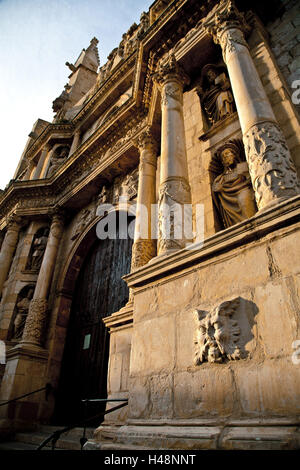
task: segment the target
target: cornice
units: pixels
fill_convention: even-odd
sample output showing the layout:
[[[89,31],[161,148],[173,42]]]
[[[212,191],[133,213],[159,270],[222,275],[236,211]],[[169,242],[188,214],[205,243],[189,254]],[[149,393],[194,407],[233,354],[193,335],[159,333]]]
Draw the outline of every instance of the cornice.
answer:
[[[108,77],[105,81],[91,97],[83,107],[74,117],[72,120],[73,125],[76,125],[80,122],[92,111],[98,106],[100,101],[109,96],[109,93],[116,83],[125,76],[125,75],[132,67],[136,61],[138,47],[126,60],[118,64],[114,70]]]
[[[195,244],[193,249],[183,249],[166,256],[156,257],[147,264],[130,274],[123,276],[129,287],[133,288],[141,289],[155,280],[161,278],[165,278],[170,274],[180,276],[187,270],[194,270],[199,268],[200,263],[209,262],[210,259],[215,261],[215,257],[233,250],[235,247],[240,249],[246,244],[257,241],[262,237],[271,233],[275,236],[277,230],[297,224],[299,228],[300,206],[300,196],[296,196],[263,212],[259,212],[254,216],[222,231],[218,232],[205,240],[202,244]]]
[[[46,143],[53,134],[58,133],[62,136],[65,134],[70,134],[71,136],[75,126],[71,123],[50,123],[32,144],[28,149],[25,155],[28,160],[31,160],[34,156],[40,149],[42,145]]]

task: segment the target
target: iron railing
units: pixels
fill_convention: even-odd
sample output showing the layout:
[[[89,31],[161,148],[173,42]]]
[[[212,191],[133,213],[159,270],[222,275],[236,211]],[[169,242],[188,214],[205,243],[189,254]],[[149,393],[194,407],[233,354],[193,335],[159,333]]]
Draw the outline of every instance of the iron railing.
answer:
[[[0,403],[0,406],[3,406],[11,403],[16,401],[34,394],[37,393],[44,391],[46,392],[46,402],[48,399],[48,397],[50,393],[54,390],[53,386],[49,383],[47,383],[44,387],[35,390],[26,394],[16,397],[5,402]]]
[[[62,434],[67,432],[78,427],[83,427],[83,434],[79,441],[80,441],[81,449],[82,451],[84,445],[88,440],[86,437],[86,424],[107,414],[117,410],[127,405],[128,403],[128,399],[85,399],[81,400],[85,405],[84,412],[84,419],[77,423],[73,425],[67,426],[62,429],[55,431],[48,437],[38,446],[36,450],[40,450],[44,447],[51,441],[52,450],[55,450],[55,446]],[[124,402],[108,410],[92,416],[93,417],[86,418],[87,408],[89,402]]]

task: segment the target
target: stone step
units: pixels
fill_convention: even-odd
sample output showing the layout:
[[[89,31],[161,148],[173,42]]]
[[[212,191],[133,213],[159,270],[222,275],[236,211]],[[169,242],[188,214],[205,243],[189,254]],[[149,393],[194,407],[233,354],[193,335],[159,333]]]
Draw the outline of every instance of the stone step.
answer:
[[[20,450],[27,449],[27,445],[29,450],[34,450],[55,431],[58,430],[63,429],[63,427],[53,426],[40,426],[38,430],[34,432],[19,432],[14,436],[13,440],[0,443],[2,447],[0,447],[1,450]],[[55,449],[62,450],[81,450],[80,438],[83,437],[83,428],[75,428],[63,434],[58,440],[55,445]],[[93,435],[94,429],[88,428],[86,431],[86,438],[91,439]],[[48,450],[51,449],[52,444],[50,442],[43,448]]]

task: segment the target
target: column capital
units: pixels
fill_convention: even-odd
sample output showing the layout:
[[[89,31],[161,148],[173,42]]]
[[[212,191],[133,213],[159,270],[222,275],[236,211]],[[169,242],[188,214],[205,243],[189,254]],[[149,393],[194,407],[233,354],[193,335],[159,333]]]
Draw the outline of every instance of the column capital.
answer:
[[[7,219],[7,230],[19,231],[23,224],[24,223],[23,218],[15,214],[11,214]]]
[[[148,149],[156,155],[158,147],[157,142],[152,133],[150,129],[151,128],[146,128],[142,133],[138,135],[138,137],[134,140],[134,144],[139,150],[142,157],[142,151],[146,149]]]
[[[48,142],[46,142],[42,148],[42,151],[46,151],[49,152],[51,150],[52,146],[53,145]]]
[[[226,60],[226,49],[234,48],[234,43],[249,47],[244,37],[244,33],[249,33],[250,28],[245,19],[243,14],[237,8],[233,0],[222,0],[218,6],[211,12],[203,23],[204,28],[213,38],[214,42],[221,45],[225,62]]]
[[[153,75],[153,79],[160,87],[164,85],[167,81],[174,80],[178,82],[182,83],[182,85],[187,84],[191,81],[188,76],[183,69],[178,63],[173,52],[170,52],[166,60],[165,57],[158,62],[157,72]]]

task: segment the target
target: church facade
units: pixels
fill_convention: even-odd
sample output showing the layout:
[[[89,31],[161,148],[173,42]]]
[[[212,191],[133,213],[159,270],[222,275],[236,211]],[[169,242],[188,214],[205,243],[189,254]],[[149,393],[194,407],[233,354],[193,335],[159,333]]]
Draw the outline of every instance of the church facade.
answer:
[[[0,408],[0,428],[2,435],[47,424],[75,424],[83,418],[82,399],[107,398],[106,411],[127,398],[129,404],[94,422],[94,437],[87,447],[106,449],[126,447],[168,449],[299,449],[300,347],[300,132],[299,3],[292,0],[275,1],[271,12],[266,2],[220,0],[157,0],[124,35],[103,66],[99,61],[96,37],[73,64],[66,62],[70,71],[69,80],[61,94],[53,101],[54,121],[36,120],[13,178],[0,195],[1,262],[0,281],[0,339],[6,350],[0,365],[0,403],[11,402]],[[53,393],[38,392],[16,401],[9,400],[43,388],[51,383]],[[90,404],[90,414],[99,412],[98,405]]]

